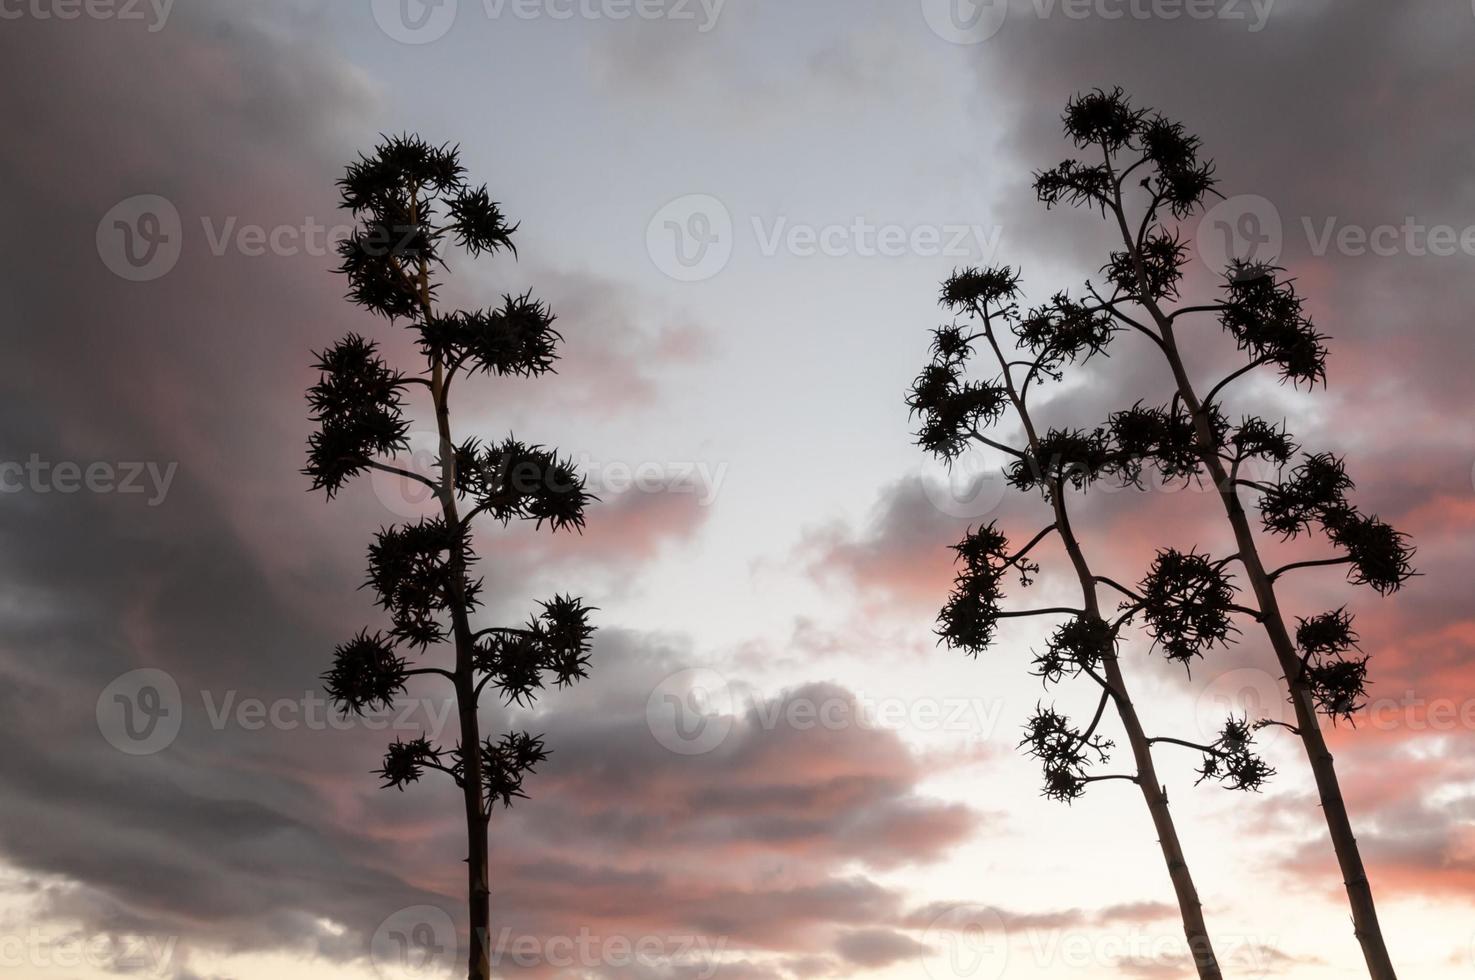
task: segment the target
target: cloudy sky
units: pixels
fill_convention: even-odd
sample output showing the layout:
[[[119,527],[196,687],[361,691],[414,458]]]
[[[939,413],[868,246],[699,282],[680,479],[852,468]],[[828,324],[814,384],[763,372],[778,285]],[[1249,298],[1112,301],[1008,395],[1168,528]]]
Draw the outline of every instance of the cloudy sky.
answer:
[[[360,583],[368,535],[424,505],[395,480],[363,480],[329,505],[301,477],[311,353],[353,329],[408,357],[406,337],[344,303],[330,245],[344,224],[333,181],[384,132],[452,143],[520,226],[519,256],[460,265],[448,298],[475,305],[530,288],[557,311],[567,346],[556,378],[463,386],[460,427],[556,445],[575,457],[601,495],[582,538],[486,531],[489,614],[516,622],[552,592],[576,592],[601,609],[593,677],[512,722],[546,732],[553,754],[523,803],[492,822],[493,929],[505,974],[643,978],[1171,978],[1188,974],[1172,895],[1141,799],[1124,783],[1103,783],[1070,808],[1040,798],[1037,765],[1014,751],[1023,722],[1044,695],[1026,667],[1041,626],[1011,625],[978,661],[935,647],[932,621],[951,580],[949,545],[980,520],[1046,524],[1037,500],[1009,499],[987,469],[960,483],[914,448],[903,398],[939,321],[937,283],[959,264],[1012,262],[1034,300],[1078,284],[1104,262],[1108,230],[1089,213],[1048,212],[1033,199],[1029,174],[1066,157],[1058,113],[1073,92],[1117,84],[1201,134],[1229,200],[1210,227],[1189,227],[1205,288],[1224,233],[1261,240],[1297,278],[1333,348],[1329,388],[1308,395],[1253,381],[1236,392],[1314,447],[1347,454],[1363,506],[1415,535],[1423,577],[1391,600],[1348,589],[1335,572],[1298,581],[1287,606],[1302,616],[1350,602],[1376,681],[1369,715],[1329,733],[1395,960],[1409,978],[1475,977],[1475,557],[1475,420],[1469,393],[1475,249],[1475,11],[1466,0],[995,0],[390,0],[0,0],[4,188],[0,560],[0,971],[23,980],[141,975],[181,980],[451,976],[455,958],[403,963],[396,942],[461,931],[464,833],[454,787],[431,779],[403,794],[379,790],[371,772],[394,735],[447,729],[444,694],[427,683],[395,714],[344,726],[325,707],[317,680],[335,643],[379,619]],[[1193,786],[1194,759],[1160,752],[1162,775],[1229,975],[1355,977],[1361,962],[1300,746],[1266,733],[1278,777],[1258,797]],[[1271,651],[1254,635],[1185,676],[1133,641],[1124,663],[1152,730],[1207,739],[1227,703],[1281,711]],[[1080,505],[1080,530],[1102,571],[1135,581],[1158,546],[1224,550],[1228,535],[1212,496],[1104,494]],[[1050,419],[1093,425],[1112,409],[1169,395],[1147,349],[1126,341],[1109,362],[1051,393]],[[1206,379],[1227,353],[1208,325],[1186,338]],[[1048,554],[1035,599],[1069,596],[1064,556]],[[674,726],[668,695],[705,706],[700,734]],[[118,715],[175,707],[144,739]],[[1090,711],[1091,692],[1063,689],[1061,706]]]

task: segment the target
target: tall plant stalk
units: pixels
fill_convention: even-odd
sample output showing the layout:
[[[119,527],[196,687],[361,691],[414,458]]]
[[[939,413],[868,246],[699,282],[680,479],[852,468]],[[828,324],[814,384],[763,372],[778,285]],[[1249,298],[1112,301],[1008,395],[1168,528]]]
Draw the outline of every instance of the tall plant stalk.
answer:
[[[1371,978],[1392,980],[1396,975],[1380,926],[1372,891],[1318,715],[1350,719],[1365,703],[1367,657],[1354,656],[1357,638],[1345,609],[1301,619],[1293,638],[1275,588],[1282,576],[1297,569],[1345,565],[1352,583],[1369,585],[1382,595],[1397,591],[1412,575],[1412,550],[1406,537],[1375,517],[1364,515],[1346,499],[1353,486],[1340,459],[1324,454],[1305,456],[1300,465],[1285,471],[1298,451],[1284,430],[1252,416],[1231,427],[1220,409],[1219,396],[1235,381],[1262,367],[1275,367],[1283,381],[1311,386],[1325,382],[1326,339],[1315,330],[1292,283],[1271,265],[1236,257],[1226,271],[1223,300],[1198,306],[1181,303],[1178,288],[1189,252],[1169,220],[1182,221],[1200,212],[1215,183],[1212,163],[1198,159],[1199,140],[1157,114],[1134,108],[1120,90],[1091,92],[1072,101],[1065,112],[1065,130],[1079,148],[1098,156],[1100,162],[1071,161],[1036,175],[1037,193],[1048,206],[1064,201],[1098,208],[1119,233],[1122,246],[1104,269],[1113,291],[1108,299],[1093,289],[1099,311],[1148,338],[1164,359],[1175,387],[1174,405],[1162,412],[1179,452],[1191,457],[1188,466],[1211,481],[1235,537],[1237,552],[1216,565],[1240,564],[1256,602],[1255,609],[1234,609],[1260,623],[1274,652],[1296,718],[1292,730],[1304,747],[1346,890],[1354,927]],[[1185,366],[1177,330],[1181,318],[1214,315],[1248,358],[1202,396]],[[1268,569],[1241,493],[1258,495],[1263,531],[1287,539],[1319,529],[1342,555]],[[1130,214],[1124,191],[1128,178],[1140,169],[1145,204],[1140,215]],[[1244,477],[1242,467],[1251,460],[1267,461],[1280,474],[1273,483]]]
[[[956,549],[964,566],[938,624],[945,643],[976,655],[991,645],[1000,619],[1037,615],[1070,617],[1035,660],[1034,671],[1048,685],[1069,677],[1088,677],[1102,692],[1092,720],[1083,731],[1053,708],[1039,708],[1028,725],[1025,743],[1044,766],[1046,796],[1068,802],[1079,798],[1090,783],[1120,779],[1136,784],[1148,809],[1175,894],[1194,968],[1200,978],[1222,978],[1195,884],[1153,759],[1152,744],[1135,709],[1118,655],[1120,632],[1140,608],[1135,603],[1112,623],[1103,614],[1098,588],[1107,584],[1137,596],[1092,571],[1069,515],[1068,490],[1086,490],[1101,469],[1124,465],[1106,458],[1104,446],[1082,433],[1056,430],[1040,433],[1028,400],[1031,387],[1058,374],[1064,365],[1105,351],[1115,328],[1061,297],[1022,318],[1018,314],[1018,275],[1008,267],[957,272],[943,287],[943,305],[966,317],[976,332],[966,333],[955,324],[935,331],[933,362],[915,383],[909,405],[925,420],[918,443],[947,460],[955,459],[973,442],[1011,457],[1010,483],[1020,490],[1040,489],[1055,520],[1012,555],[995,523],[971,533]],[[1059,536],[1081,590],[1082,608],[1004,611],[999,608],[1002,578],[1014,572],[1026,586],[1040,567],[1027,556],[1051,535]],[[1219,778],[1236,789],[1255,789],[1271,772],[1253,753],[1247,729],[1232,719],[1213,746],[1168,739],[1204,753],[1203,778]],[[1109,760],[1112,743],[1097,733],[1109,705],[1114,706],[1133,756],[1133,771],[1125,774],[1093,774],[1090,769]],[[996,380],[981,383],[964,379],[964,370],[979,343],[986,343],[997,366]],[[983,434],[982,428],[1000,422],[1011,409],[1023,429],[1027,444],[1018,449]],[[1007,355],[1001,333],[1005,329],[1030,356],[1022,360]]]
[[[482,737],[479,707],[488,686],[510,704],[531,704],[548,682],[566,686],[586,676],[590,641],[589,609],[578,599],[556,595],[524,627],[474,626],[483,581],[473,577],[472,525],[477,518],[529,520],[556,530],[582,528],[588,496],[581,478],[553,452],[509,438],[498,446],[453,436],[450,397],[455,380],[473,375],[536,376],[552,371],[561,339],[545,306],[527,297],[505,297],[501,309],[449,312],[436,305],[437,276],[452,241],[472,256],[511,248],[511,228],[484,188],[467,184],[456,148],[434,147],[415,137],[391,138],[349,168],[340,185],[344,205],[360,223],[340,248],[351,301],[394,322],[404,322],[416,335],[422,357],[420,374],[410,377],[386,365],[375,344],[352,333],[318,356],[319,381],[307,392],[315,423],[305,472],[331,499],[352,478],[374,470],[420,484],[433,493],[439,514],[379,531],[369,551],[368,583],[392,621],[387,632],[364,632],[338,647],[324,684],[335,705],[348,714],[391,708],[413,676],[437,677],[449,683],[459,723],[460,743],[446,749],[423,735],[390,744],[378,773],[386,787],[405,788],[429,769],[447,774],[460,790],[467,839],[468,979],[490,980],[493,958],[490,940],[489,831],[493,807],[524,797],[523,779],[548,757],[541,737],[513,731],[494,739]],[[403,396],[416,384],[427,391],[437,432],[438,456],[432,476],[406,469],[399,459],[410,451]],[[450,666],[410,666],[410,658],[450,647]]]

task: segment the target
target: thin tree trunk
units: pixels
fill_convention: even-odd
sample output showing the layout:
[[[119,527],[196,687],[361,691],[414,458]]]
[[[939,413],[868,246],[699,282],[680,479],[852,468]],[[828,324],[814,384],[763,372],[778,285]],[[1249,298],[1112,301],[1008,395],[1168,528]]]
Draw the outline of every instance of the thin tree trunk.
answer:
[[[441,500],[443,516],[454,537],[450,558],[451,573],[453,636],[456,648],[455,683],[460,731],[461,771],[468,844],[467,856],[469,929],[468,980],[490,980],[490,902],[488,878],[488,817],[484,806],[481,747],[473,662],[474,638],[469,624],[463,587],[465,563],[458,530],[460,521],[454,490],[454,445],[450,433],[443,366],[438,359],[433,364],[432,391],[440,437],[442,468]]]
[[[1288,630],[1275,593],[1274,584],[1264,566],[1248,518],[1231,477],[1218,456],[1219,448],[1179,355],[1170,322],[1162,322],[1166,351],[1185,405],[1193,414],[1197,436],[1236,538],[1240,559],[1257,601],[1263,623],[1288,686],[1290,699],[1295,711],[1297,730],[1307,755],[1350,904],[1356,934],[1372,980],[1396,980],[1396,974],[1382,934],[1370,884],[1340,788],[1332,756],[1326,744],[1312,697],[1305,681],[1302,662]]]
[[[1185,935],[1198,975],[1203,980],[1220,980],[1222,976],[1203,915],[1201,903],[1182,848],[1163,788],[1156,774],[1149,741],[1141,725],[1116,656],[1112,655],[1104,659],[1104,670],[1135,761],[1138,786],[1151,815],[1180,909]],[[1071,527],[1061,495],[1056,493],[1056,513],[1065,545],[1080,578],[1087,613],[1100,619],[1097,585]]]
[[[1150,295],[1143,263],[1125,216],[1118,186],[1112,210],[1135,270],[1141,302],[1159,329],[1164,354],[1172,370],[1179,394],[1193,418],[1197,443],[1215,485],[1235,535],[1241,561],[1258,603],[1260,616],[1284,676],[1297,720],[1297,729],[1310,764],[1352,912],[1354,928],[1372,980],[1397,980],[1379,923],[1371,889],[1339,785],[1333,759],[1327,747],[1311,696],[1302,673],[1302,664],[1279,607],[1273,584],[1260,556],[1255,537],[1231,474],[1224,469],[1219,446],[1178,350],[1172,321]]]
[[[1142,727],[1115,653],[1105,657],[1103,664],[1109,691],[1128,739],[1136,768],[1136,783],[1149,810],[1177,900],[1189,951],[1200,980],[1222,980],[1222,975],[1202,911],[1202,906],[1152,759],[1150,743]],[[1063,481],[1057,481],[1050,494],[1057,528],[1080,582],[1085,614],[1101,620],[1098,585],[1072,527],[1065,502]],[[1032,455],[1039,459],[1039,438],[1028,409],[1013,383],[1007,359],[986,322],[986,335],[1002,368],[1005,385],[1026,432]]]
[[[490,980],[490,901],[488,867],[489,808],[484,803],[481,743],[475,674],[473,664],[475,637],[471,630],[464,587],[466,565],[456,493],[456,453],[450,425],[446,369],[439,356],[432,357],[430,390],[437,423],[441,469],[438,497],[451,540],[448,562],[450,574],[452,633],[456,651],[454,677],[460,735],[461,782],[467,831],[468,949],[468,980]],[[419,301],[427,325],[434,315],[426,261],[420,260],[418,274]],[[418,203],[412,207],[412,222],[417,221]]]

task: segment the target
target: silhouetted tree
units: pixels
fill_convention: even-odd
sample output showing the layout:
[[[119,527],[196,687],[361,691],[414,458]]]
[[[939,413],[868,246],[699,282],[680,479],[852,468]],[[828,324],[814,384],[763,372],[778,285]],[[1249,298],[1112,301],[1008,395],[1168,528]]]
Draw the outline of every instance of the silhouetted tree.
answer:
[[[510,704],[529,704],[549,682],[563,686],[587,676],[592,611],[577,599],[556,595],[522,627],[476,626],[482,582],[473,572],[472,522],[484,516],[503,524],[526,519],[556,531],[582,528],[588,496],[583,479],[555,452],[509,438],[495,445],[453,436],[449,400],[452,384],[480,373],[500,377],[541,375],[552,371],[561,339],[548,308],[528,295],[505,297],[501,308],[450,312],[436,305],[447,248],[453,244],[472,257],[513,249],[511,227],[485,188],[469,185],[456,148],[431,146],[414,135],[385,139],[372,155],[350,165],[339,184],[343,205],[358,222],[339,250],[352,302],[414,330],[423,361],[413,376],[387,365],[374,343],[352,333],[316,357],[320,378],[307,393],[314,423],[305,472],[330,499],[353,477],[375,469],[426,485],[438,503],[438,515],[379,530],[368,551],[368,583],[389,618],[388,630],[361,633],[339,646],[324,680],[329,697],[346,714],[391,707],[411,677],[434,675],[448,682],[456,702],[461,741],[448,748],[421,736],[389,745],[380,770],[384,786],[402,790],[429,769],[447,774],[462,791],[468,840],[469,978],[490,977],[487,847],[492,809],[524,796],[523,778],[548,756],[541,737],[522,732],[482,737],[477,704],[488,687]],[[415,386],[425,389],[438,433],[438,457],[432,477],[412,472],[394,462],[408,450],[405,397]],[[448,645],[452,662],[443,666],[411,666]]]
[[[1015,550],[995,522],[973,530],[955,547],[961,567],[952,593],[939,617],[938,632],[946,644],[976,656],[993,644],[1000,620],[1028,616],[1067,616],[1035,657],[1032,671],[1048,687],[1067,679],[1087,679],[1101,690],[1096,712],[1083,730],[1053,706],[1038,705],[1021,744],[1043,764],[1045,796],[1072,803],[1094,782],[1121,778],[1137,785],[1148,808],[1175,891],[1191,955],[1200,978],[1222,977],[1196,891],[1152,756],[1152,743],[1161,740],[1193,748],[1202,754],[1201,781],[1214,778],[1235,789],[1257,789],[1272,772],[1255,754],[1248,721],[1231,718],[1213,745],[1149,737],[1143,729],[1120,665],[1121,630],[1143,609],[1145,598],[1094,572],[1070,520],[1070,492],[1083,492],[1107,474],[1136,472],[1141,458],[1113,450],[1103,430],[1039,429],[1029,399],[1047,381],[1060,380],[1066,367],[1105,353],[1118,328],[1104,315],[1060,294],[1041,307],[1022,313],[1018,273],[1008,267],[959,270],[943,285],[941,303],[956,320],[934,331],[933,359],[914,384],[907,403],[922,422],[918,444],[950,463],[976,442],[1009,458],[1007,480],[1018,492],[1039,491],[1053,512],[1053,522]],[[1012,577],[1028,588],[1041,568],[1030,556],[1052,535],[1063,545],[1081,589],[1082,607],[1003,610],[1005,582]],[[1189,604],[1154,604],[1159,643],[1169,657],[1188,658],[1214,638],[1216,626],[1195,616]],[[1098,774],[1095,770],[1109,762],[1115,744],[1099,732],[1108,707],[1113,705],[1127,738],[1135,767],[1127,774]],[[1123,613],[1109,622],[1097,592],[1103,584],[1121,590],[1131,598]],[[1018,448],[985,433],[1012,415],[1023,430],[1024,444]],[[1165,551],[1158,563],[1192,576],[1196,558]],[[969,377],[978,347],[987,349],[985,381]],[[1005,352],[1009,341],[1022,354]]]
[[[1326,382],[1326,338],[1314,326],[1292,281],[1272,265],[1232,257],[1218,298],[1192,305],[1179,296],[1189,249],[1177,226],[1200,213],[1216,185],[1213,163],[1201,157],[1199,140],[1178,123],[1133,105],[1120,89],[1094,91],[1071,100],[1063,114],[1065,133],[1085,156],[1035,174],[1037,197],[1049,207],[1061,203],[1098,209],[1122,241],[1103,267],[1104,288],[1088,285],[1091,315],[1146,336],[1162,357],[1175,390],[1170,406],[1134,410],[1114,419],[1109,439],[1153,465],[1164,480],[1206,479],[1217,492],[1236,539],[1237,553],[1215,561],[1198,555],[1164,554],[1143,586],[1147,623],[1169,656],[1186,660],[1202,647],[1231,641],[1233,615],[1260,622],[1274,650],[1296,720],[1289,728],[1305,746],[1350,903],[1355,928],[1371,977],[1386,980],[1396,976],[1378,922],[1373,896],[1317,715],[1350,720],[1365,701],[1368,658],[1357,654],[1357,637],[1345,608],[1312,616],[1289,628],[1275,586],[1288,572],[1319,566],[1346,566],[1349,581],[1385,595],[1399,590],[1412,575],[1413,551],[1405,535],[1350,503],[1353,485],[1340,459],[1325,453],[1303,455],[1282,426],[1249,414],[1233,425],[1222,412],[1221,397],[1233,382],[1261,368],[1275,371],[1283,382],[1310,388]],[[1177,331],[1189,318],[1215,317],[1245,357],[1202,396],[1186,365]],[[1242,494],[1258,499],[1262,532],[1284,540],[1319,532],[1340,554],[1267,569]],[[1237,589],[1225,569],[1238,562],[1257,604],[1253,609],[1234,604]],[[1245,464],[1262,465],[1278,475],[1266,482],[1245,475]]]

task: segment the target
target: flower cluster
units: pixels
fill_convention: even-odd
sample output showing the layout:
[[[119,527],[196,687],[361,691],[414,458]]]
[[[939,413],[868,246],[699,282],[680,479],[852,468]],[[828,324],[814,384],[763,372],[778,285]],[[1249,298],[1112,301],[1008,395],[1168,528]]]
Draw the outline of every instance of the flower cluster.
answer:
[[[1258,791],[1275,772],[1255,751],[1252,729],[1248,719],[1230,717],[1226,722],[1213,746],[1205,748],[1202,765],[1199,769],[1199,783],[1212,779],[1220,781],[1226,788],[1242,791]]]
[[[1213,647],[1226,644],[1236,630],[1232,621],[1234,586],[1221,565],[1196,552],[1181,552],[1172,548],[1159,551],[1148,574],[1140,586],[1141,599],[1140,608],[1150,635],[1169,660],[1187,665]]]
[[[1045,651],[1034,656],[1032,674],[1040,677],[1048,684],[1057,683],[1064,678],[1097,671],[1106,658],[1115,656],[1117,637],[1111,626],[1099,617],[1078,616],[1061,625],[1049,639]]]
[[[542,302],[525,293],[517,298],[506,294],[501,308],[476,311],[459,311],[431,317],[417,325],[422,352],[456,368],[464,364],[474,370],[500,376],[535,376],[549,373],[558,357],[557,347],[562,337],[552,326],[556,318]]]
[[[1240,348],[1257,361],[1276,365],[1283,379],[1295,385],[1324,383],[1326,379],[1326,337],[1318,332],[1304,311],[1304,301],[1296,292],[1293,281],[1280,278],[1276,267],[1236,260],[1225,275],[1225,299],[1220,309],[1220,323],[1235,339]]]
[[[351,333],[332,347],[318,354],[313,368],[320,372],[319,380],[307,391],[312,420],[319,428],[309,436],[308,464],[303,472],[312,479],[312,490],[324,490],[331,499],[346,482],[366,471],[375,457],[390,456],[409,447],[405,439],[409,424],[402,415],[404,376],[386,365],[377,353],[377,345]]]
[[[1082,732],[1070,723],[1069,719],[1051,707],[1039,706],[1026,725],[1026,734],[1020,745],[1026,748],[1031,756],[1041,761],[1044,772],[1044,796],[1062,802],[1072,802],[1082,795],[1089,780],[1089,771],[1092,766],[1109,760],[1113,742],[1101,736]]]
[[[939,615],[937,632],[949,648],[962,649],[974,656],[991,646],[1000,614],[999,601],[1002,597],[1001,582],[1013,562],[1007,554],[1008,541],[993,522],[969,533],[963,541],[953,547],[962,566],[956,577],[951,596]],[[1037,567],[1026,564],[1020,571],[1021,579],[1028,585],[1028,574]]]
[[[500,444],[483,446],[479,441],[471,440],[458,447],[456,473],[457,490],[474,498],[477,507],[505,525],[514,519],[533,521],[539,527],[546,523],[555,531],[583,529],[585,508],[595,498],[587,492],[585,478],[576,472],[571,462],[540,446],[528,445],[510,437]]]
[[[1152,194],[1154,211],[1160,205],[1180,221],[1196,212],[1215,185],[1213,162],[1200,160],[1200,142],[1178,123],[1134,107],[1121,88],[1088,92],[1069,100],[1063,119],[1065,132],[1079,149],[1098,148],[1107,159],[1100,163],[1087,164],[1069,159],[1058,166],[1035,174],[1035,192],[1048,207],[1065,201],[1072,205],[1089,204],[1104,210],[1117,206],[1118,182],[1127,169],[1145,165],[1151,170],[1141,183]],[[1134,162],[1118,169],[1107,163],[1125,151],[1137,157]],[[1138,295],[1136,274],[1129,279],[1129,294]],[[1167,281],[1160,276],[1150,288],[1163,288]],[[1155,247],[1162,259],[1166,240]]]
[[[595,629],[588,623],[591,609],[573,597],[557,596],[542,605],[541,612],[520,629],[493,629],[477,643],[473,662],[475,670],[487,678],[489,684],[499,690],[508,703],[529,704],[545,685],[545,677],[551,675],[554,685],[563,688],[587,676],[590,639]]]

